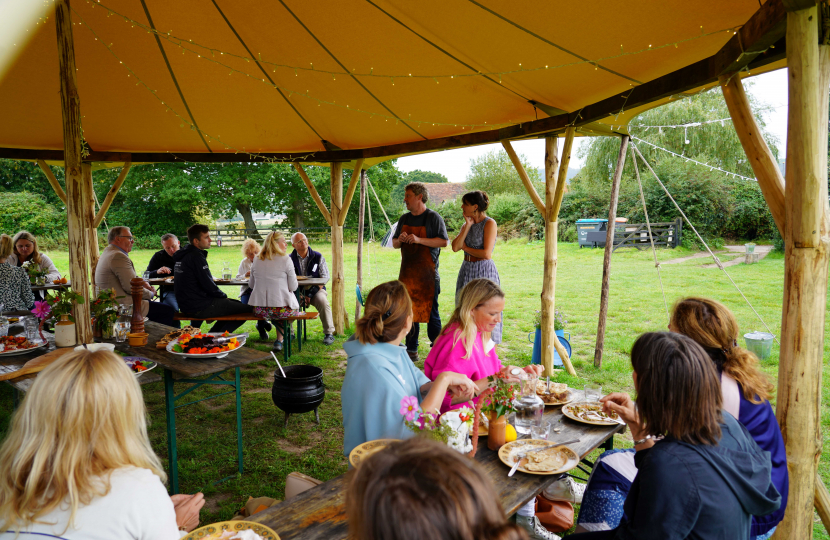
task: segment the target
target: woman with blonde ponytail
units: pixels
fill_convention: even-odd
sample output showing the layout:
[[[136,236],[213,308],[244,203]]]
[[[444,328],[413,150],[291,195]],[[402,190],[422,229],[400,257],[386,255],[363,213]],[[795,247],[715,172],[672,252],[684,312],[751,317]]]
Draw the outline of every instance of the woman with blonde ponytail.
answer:
[[[146,411],[140,387],[121,357],[111,352],[82,350],[63,356],[39,374],[19,409],[13,414],[9,431],[0,449],[0,537],[30,538],[47,536],[104,540],[127,538],[138,540],[176,540],[198,526],[200,509],[204,504],[203,494],[169,496],[163,483],[166,478],[161,462],[152,450],[146,428]]]
[[[500,322],[505,303],[503,290],[495,283],[488,279],[480,278],[471,281],[465,285],[461,292],[457,306],[447,324],[442,330],[425,361],[425,372],[428,378],[435,380],[441,373],[448,371],[463,373],[475,381],[480,391],[484,390],[488,383],[487,378],[500,371],[510,374],[514,366],[502,366],[497,354],[490,335]],[[444,399],[441,406],[441,413],[464,405],[448,394]],[[540,376],[543,368],[537,365],[523,367],[523,370]]]
[[[286,253],[287,244],[283,234],[273,230],[266,237],[259,255],[254,259],[250,269],[249,287],[252,291],[247,302],[254,307],[254,314],[266,320],[277,321],[298,315],[299,304],[294,293],[298,286],[297,280],[293,263]],[[283,338],[281,325],[274,322],[277,332],[277,337],[271,349],[278,352],[283,350]],[[267,340],[267,332],[261,332],[264,336]]]
[[[496,496],[496,491],[477,463],[442,444],[421,437],[391,444],[384,452],[378,452],[362,463],[349,480],[345,503],[350,535],[354,540],[527,540],[526,536],[520,527],[508,521]]]
[[[477,388],[467,376],[446,372],[432,382],[414,366],[401,343],[412,326],[412,303],[405,286],[399,281],[391,281],[379,285],[372,289],[366,299],[363,317],[357,321],[355,335],[343,345],[348,357],[348,363],[341,393],[344,432],[344,454],[348,455],[353,448],[367,441],[384,438],[404,439],[413,435],[405,425],[401,410],[403,398],[414,396],[424,411],[437,411],[446,392],[464,401],[471,400]]]

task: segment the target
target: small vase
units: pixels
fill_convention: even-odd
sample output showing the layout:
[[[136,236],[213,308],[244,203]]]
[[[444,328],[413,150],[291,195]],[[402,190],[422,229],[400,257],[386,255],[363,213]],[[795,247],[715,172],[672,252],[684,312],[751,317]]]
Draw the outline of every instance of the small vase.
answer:
[[[487,414],[489,418],[488,437],[487,445],[490,450],[496,451],[506,443],[506,427],[507,423],[506,418],[504,415],[497,417],[495,416],[495,412],[491,411]]]
[[[56,323],[54,335],[56,347],[68,347],[76,345],[75,328],[75,323],[69,320],[67,315],[62,315],[60,321]]]

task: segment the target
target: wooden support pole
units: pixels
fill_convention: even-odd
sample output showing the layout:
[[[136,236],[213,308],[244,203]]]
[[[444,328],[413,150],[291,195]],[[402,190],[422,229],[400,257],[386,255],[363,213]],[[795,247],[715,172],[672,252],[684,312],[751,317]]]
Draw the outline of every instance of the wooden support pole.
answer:
[[[331,306],[336,335],[343,335],[346,324],[344,264],[343,239],[343,228],[340,224],[340,213],[342,208],[343,188],[343,175],[342,163],[333,161],[330,165],[331,185],[331,209],[330,222],[331,226],[332,264],[330,269],[331,275]]]
[[[575,371],[564,348],[559,342],[554,330],[555,297],[556,285],[558,226],[558,215],[552,213],[552,204],[559,189],[564,189],[564,185],[560,188],[559,183],[564,184],[565,178],[561,178],[557,182],[558,161],[557,136],[546,136],[545,141],[545,180],[547,205],[543,214],[545,221],[545,246],[543,287],[541,295],[541,359],[546,375],[553,375],[554,350],[558,352],[568,373],[575,376]]]
[[[822,364],[830,239],[830,225],[827,218],[828,183],[826,165],[827,143],[827,110],[821,103],[827,99],[827,88],[821,86],[821,60],[827,58],[819,52],[819,19],[816,6],[788,13],[786,37],[789,93],[785,196],[785,267],[780,356],[776,413],[786,446],[790,485],[787,513],[777,527],[774,539],[812,539],[816,473],[821,447],[820,404]]]
[[[503,140],[502,145],[513,163],[522,182],[532,201],[542,216],[545,216],[546,211],[545,204],[537,193],[535,188],[532,184],[517,154],[508,140]]]
[[[49,167],[44,160],[40,159],[37,162],[39,166],[44,173],[53,189],[58,196],[65,205],[67,202],[67,198],[66,194],[60,184],[55,177],[52,171]]]
[[[826,530],[830,532],[830,494],[824,484],[820,477],[816,474],[815,499],[815,507],[820,518]]]
[[[562,154],[562,158],[559,165],[558,181],[555,200],[553,202],[553,208],[548,210],[557,221],[559,213],[564,195],[570,158],[576,129],[573,125],[566,129],[565,134]]]
[[[340,219],[339,224],[341,227],[344,225],[353,196],[361,175],[364,159],[361,158],[356,161],[355,169],[354,167],[349,185],[347,190],[340,213]]]
[[[92,286],[96,286],[94,277],[100,253],[98,242],[97,229],[94,225],[95,203],[94,190],[92,180],[92,163],[84,162],[81,167],[84,184],[84,193],[86,197],[85,208],[86,216],[86,220],[90,225],[86,228],[87,240],[87,246],[89,262],[89,269]]]
[[[80,126],[80,105],[77,87],[74,48],[69,0],[56,0],[55,5],[55,17],[59,62],[59,72],[64,148],[70,275],[73,290],[81,295],[84,302],[75,306],[76,336],[78,343],[93,343],[93,338],[89,306],[90,286],[88,268],[89,263],[87,229],[92,226],[91,215],[86,207],[92,196],[88,195],[81,168],[82,154],[82,140]]]
[[[94,227],[97,229],[105,218],[105,216],[115,197],[121,188],[131,167],[131,161],[125,162],[119,175],[111,188],[108,192],[97,214],[94,219]]]
[[[363,285],[362,276],[363,253],[366,201],[367,194],[366,189],[366,171],[361,169],[360,176],[360,180],[358,222],[357,255],[357,284],[361,289],[361,294]],[[360,300],[356,298],[355,315],[354,320],[356,321],[360,318],[361,312],[361,307]]]
[[[294,162],[296,163],[292,163],[305,184],[312,198],[326,221],[331,226],[335,225],[330,214],[324,203],[320,197],[316,189],[303,168],[301,164]],[[342,171],[342,164],[341,169]]]
[[[595,350],[594,363],[595,367],[600,368],[602,363],[602,359],[609,301],[610,275],[610,264],[613,251],[617,209],[621,177],[625,163],[627,149],[630,137],[624,134],[621,139],[621,145],[615,170],[612,180],[610,204],[607,227],[605,252],[604,253],[603,270],[601,290],[600,308]]]
[[[737,134],[780,233],[783,237],[785,233],[784,179],[778,165],[771,152],[753,115],[739,75],[736,73],[720,77],[721,89]]]

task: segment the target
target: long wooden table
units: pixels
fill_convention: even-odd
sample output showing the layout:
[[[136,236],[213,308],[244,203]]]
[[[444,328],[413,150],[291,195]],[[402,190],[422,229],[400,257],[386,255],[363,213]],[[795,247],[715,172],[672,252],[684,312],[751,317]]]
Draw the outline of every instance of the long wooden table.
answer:
[[[348,538],[345,508],[346,475],[342,475],[302,493],[289,500],[254,515],[248,519],[265,525],[277,532],[282,540],[308,540],[322,538],[331,540]],[[505,512],[510,516],[557,479],[559,475],[544,476],[532,475],[518,472],[508,479],[509,468],[499,460],[498,453],[487,449],[486,438],[480,438],[475,459],[494,486]],[[624,429],[623,425],[611,426],[596,426],[579,423],[565,417],[561,412],[561,407],[547,407],[544,419],[553,423],[552,428],[561,428],[559,433],[551,432],[550,441],[563,441],[579,438],[580,442],[568,445],[583,459],[591,452],[600,447],[607,449],[613,448],[613,436]],[[577,392],[577,400],[582,399],[582,392]]]

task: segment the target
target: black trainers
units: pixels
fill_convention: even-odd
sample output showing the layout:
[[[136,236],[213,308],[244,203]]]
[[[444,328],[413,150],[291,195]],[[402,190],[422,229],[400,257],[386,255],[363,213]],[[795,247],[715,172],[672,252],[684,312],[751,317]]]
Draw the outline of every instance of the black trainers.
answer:
[[[334,343],[335,339],[333,335],[331,334],[327,334],[324,336],[323,343],[325,345],[330,345]]]
[[[258,330],[261,342],[262,341],[267,341],[269,338],[268,332],[265,328],[259,327]]]

